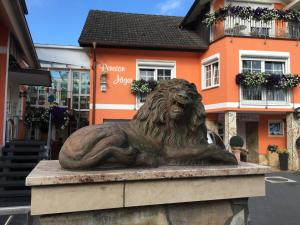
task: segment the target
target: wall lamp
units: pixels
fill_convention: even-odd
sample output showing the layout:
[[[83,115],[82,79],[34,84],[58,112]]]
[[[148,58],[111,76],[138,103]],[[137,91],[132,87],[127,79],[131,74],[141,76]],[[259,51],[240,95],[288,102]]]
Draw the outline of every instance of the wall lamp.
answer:
[[[101,90],[102,92],[106,92],[107,90],[107,74],[106,70],[103,70],[101,74],[100,80],[100,84]]]

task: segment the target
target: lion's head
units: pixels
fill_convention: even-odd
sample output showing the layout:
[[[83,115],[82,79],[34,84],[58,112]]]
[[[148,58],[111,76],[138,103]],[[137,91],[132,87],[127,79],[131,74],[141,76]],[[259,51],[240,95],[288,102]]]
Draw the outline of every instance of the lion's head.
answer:
[[[185,146],[201,144],[206,144],[207,142],[206,138],[207,132],[205,124],[205,112],[203,104],[201,102],[202,98],[198,92],[195,85],[185,80],[177,79],[171,79],[173,80],[159,82],[159,84],[153,92],[147,96],[146,101],[142,107],[138,111],[134,117],[133,121],[145,134],[159,139],[168,144],[180,146]]]

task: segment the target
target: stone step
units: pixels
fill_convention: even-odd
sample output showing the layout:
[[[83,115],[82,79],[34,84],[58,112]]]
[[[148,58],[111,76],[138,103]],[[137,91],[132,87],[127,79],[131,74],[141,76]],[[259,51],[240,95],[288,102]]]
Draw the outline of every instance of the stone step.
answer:
[[[25,171],[15,172],[9,171],[7,172],[0,172],[0,177],[25,177],[32,171]]]
[[[23,155],[21,156],[0,156],[0,160],[40,160],[48,158],[46,156],[34,155]]]
[[[7,143],[7,146],[37,146],[46,145],[47,143],[43,141],[32,141],[21,140],[17,141],[13,141],[9,143]]]
[[[35,153],[46,152],[46,149],[42,149],[37,147],[12,147],[8,148],[6,147],[1,150],[5,153]]]
[[[24,187],[25,189],[25,180],[15,180],[11,181],[0,181],[0,187]]]
[[[24,197],[29,196],[31,195],[31,191],[29,190],[15,190],[9,191],[3,190],[5,191],[0,190],[0,198],[15,197]]]
[[[4,162],[0,162],[0,169],[3,168],[11,168],[9,169],[18,168],[33,168],[38,164],[36,163],[18,163],[6,162],[2,163]]]

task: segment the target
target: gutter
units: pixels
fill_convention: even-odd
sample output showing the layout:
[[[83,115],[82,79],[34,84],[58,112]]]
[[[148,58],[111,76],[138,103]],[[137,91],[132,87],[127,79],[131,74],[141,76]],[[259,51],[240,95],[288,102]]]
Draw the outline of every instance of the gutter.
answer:
[[[24,10],[19,1],[4,0],[0,0],[7,15],[10,22],[10,26],[13,30],[11,31],[18,42],[26,58],[27,62],[31,68],[35,68],[38,69],[40,68],[40,64],[38,60],[37,54],[35,50],[31,34],[24,14]]]

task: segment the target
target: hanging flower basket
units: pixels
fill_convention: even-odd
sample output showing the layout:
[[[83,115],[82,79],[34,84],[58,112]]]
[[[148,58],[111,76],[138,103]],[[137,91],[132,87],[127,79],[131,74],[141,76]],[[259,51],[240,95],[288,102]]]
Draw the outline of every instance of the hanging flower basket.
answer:
[[[230,6],[223,7],[214,12],[210,13],[207,13],[205,19],[202,21],[208,26],[210,26],[220,21],[225,21],[226,17],[231,16],[239,18],[243,20],[253,20],[258,21],[256,22],[262,21],[266,23],[275,20],[280,20],[286,22],[300,22],[300,13],[299,11],[291,10],[271,9],[258,7],[259,8],[254,9],[250,7],[234,6],[228,5]]]
[[[247,72],[249,71],[238,74],[236,77],[236,83],[239,85],[247,87],[255,87],[260,86],[265,87],[269,89],[273,88],[284,89],[290,89],[295,87],[299,84],[300,80],[299,76],[295,74],[284,74],[280,75],[276,74],[270,74],[258,72]]]
[[[140,80],[134,80],[131,85],[131,91],[134,95],[141,96],[145,96],[147,95],[155,89],[158,83],[156,82],[158,81],[151,80],[147,81],[142,79]]]

